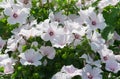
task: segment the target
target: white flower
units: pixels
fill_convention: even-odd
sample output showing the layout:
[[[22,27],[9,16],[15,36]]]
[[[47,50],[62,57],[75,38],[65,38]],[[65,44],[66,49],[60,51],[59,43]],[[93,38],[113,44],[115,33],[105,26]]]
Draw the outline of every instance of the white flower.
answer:
[[[100,68],[101,66],[101,61],[99,60],[94,61],[89,55],[84,54],[79,58],[84,58],[85,59],[87,64],[94,65]]]
[[[72,34],[73,32],[72,31],[76,30],[80,30],[81,28],[79,24],[75,22],[74,22],[71,20],[66,20],[68,21],[64,21],[64,23],[63,32],[64,30],[63,34],[65,32],[67,34]],[[61,30],[62,30],[62,29],[61,28]]]
[[[101,69],[95,67],[93,68],[89,65],[88,64],[83,68],[82,72],[83,70],[82,75],[82,79],[102,79],[102,75],[100,73],[102,72]]]
[[[95,42],[104,44],[105,42],[105,41],[100,34],[101,33],[99,33],[95,31],[94,32],[90,39],[92,41],[90,42]]]
[[[5,15],[9,16],[7,20],[9,24],[13,24],[20,23],[21,25],[26,23],[26,19],[27,19],[29,13],[29,9],[25,8],[22,7],[17,5],[13,5],[13,6],[5,9],[4,11]]]
[[[21,35],[25,37],[27,39],[31,38],[29,37],[34,37],[39,36],[43,33],[42,32],[38,30],[34,27],[30,28],[32,29],[27,29],[23,28],[20,30],[19,35]]]
[[[120,65],[116,60],[110,59],[111,60],[107,60],[106,63],[105,69],[112,72],[117,73],[120,69]]]
[[[51,26],[49,24],[49,22],[50,24],[49,19],[45,19],[44,22],[40,22],[39,24],[36,24],[36,27],[37,29],[43,31],[41,32],[46,32],[48,27]],[[53,24],[54,24],[54,23],[53,22]],[[56,23],[56,25],[57,25],[57,24]]]
[[[70,35],[65,34],[62,32],[60,32],[64,34],[60,34],[56,36],[55,36],[54,40],[51,41],[53,47],[59,48],[63,48],[64,47],[68,44],[69,45],[73,40],[72,36]]]
[[[71,79],[71,77],[67,74],[60,72],[58,72],[54,75],[53,76],[51,79]]]
[[[62,48],[68,44],[69,45],[72,41],[73,43],[73,36],[71,32],[69,27],[64,27],[58,26],[56,30],[55,31],[54,38],[53,36],[52,40],[49,41],[51,42],[53,47],[60,48],[58,47]]]
[[[1,54],[0,57],[0,62],[5,59],[9,58],[8,54]],[[0,65],[1,65],[1,64],[0,63]]]
[[[29,49],[23,53],[22,53],[18,56],[21,58],[20,61],[22,65],[32,65],[36,66],[41,65],[41,62],[39,61],[42,57],[42,55],[38,52],[33,49]]]
[[[15,64],[15,60],[14,60],[11,58],[7,58],[3,60],[0,62],[0,63],[4,68],[4,73],[7,74],[12,74],[14,71],[13,65]]]
[[[68,16],[66,21],[70,20],[74,21],[75,19],[79,17],[80,16],[75,14],[72,14],[68,15]]]
[[[86,19],[88,18],[88,14],[89,10],[80,10],[79,13],[80,16],[74,20],[76,22],[80,24],[81,25],[85,24]],[[91,10],[93,10],[93,8],[88,8]]]
[[[52,41],[54,38],[58,29],[57,25],[58,26],[58,23],[55,22],[49,23],[46,24],[46,21],[45,24],[43,24],[41,27],[43,27],[43,34],[41,34],[41,37],[44,41],[49,41],[49,40]],[[45,28],[44,25],[45,25]],[[46,24],[46,25],[45,24]],[[47,26],[46,26],[47,25]]]
[[[12,37],[8,39],[7,44],[7,48],[5,52],[6,53],[9,51],[16,51],[16,50],[18,46],[18,44],[23,45],[25,44],[25,40],[21,37],[17,35],[13,36]]]
[[[4,8],[8,8],[15,4],[14,1],[15,0],[2,0],[2,2],[0,2],[0,7],[6,9]]]
[[[86,28],[82,27],[81,26],[81,30],[80,28],[76,29],[73,29],[72,31],[74,38],[73,36],[74,42],[74,46],[76,46],[80,44],[83,36],[86,34]]]
[[[120,55],[115,55],[115,59],[119,62],[120,62]]]
[[[118,0],[101,0],[98,5],[99,8],[102,9],[109,5],[115,5],[120,1]]]
[[[109,5],[109,1],[111,0],[101,0],[98,5],[99,8],[102,9],[105,7]]]
[[[49,59],[53,59],[55,56],[56,52],[54,48],[49,46],[41,46],[40,51],[43,56],[47,56]]]
[[[80,69],[78,69],[73,66],[74,65],[70,65],[68,66],[63,66],[60,72],[58,72],[51,78],[54,79],[72,79],[72,77],[79,75],[80,77],[82,70]]]
[[[75,68],[73,65],[68,65],[70,66],[63,66],[60,72],[68,74],[71,78],[78,75],[81,76],[81,74],[82,70],[80,69]]]
[[[19,4],[27,8],[31,8],[32,6],[31,1],[33,0],[16,0],[18,4]]]
[[[91,12],[92,11],[88,12],[88,18],[86,20],[86,24],[87,22],[88,29],[94,30],[98,29],[103,30],[105,28],[106,24],[105,23],[105,19],[104,19],[102,14],[101,13],[97,14],[94,12],[94,10]],[[92,9],[87,9],[90,10]]]
[[[120,1],[118,0],[109,0],[109,2],[111,5],[115,5]]]
[[[7,53],[9,51],[15,51],[17,49],[18,39],[19,38],[14,38],[14,36],[12,36],[12,37],[8,39],[7,44],[7,48],[5,53]]]
[[[23,45],[19,45],[17,48],[17,49],[19,52],[23,52]]]
[[[9,58],[8,54],[4,54],[0,55],[0,66],[4,67],[4,73],[7,74],[12,74],[14,71],[13,65],[15,64],[15,60],[11,58]]]
[[[102,44],[100,44],[95,42],[91,42],[90,44],[91,48],[94,52],[97,52],[102,49],[104,45]]]
[[[50,41],[51,42],[53,47],[55,47],[60,48],[58,47],[63,48],[65,46],[67,45],[65,44],[69,44],[74,40],[70,37],[73,35],[69,34],[66,34],[69,32],[65,32],[67,31],[62,27],[57,25],[59,24],[56,22],[51,22],[50,24],[48,20],[45,20],[45,22],[39,25],[42,27],[36,27],[42,30],[44,32],[41,34],[41,38],[45,41]]]
[[[105,45],[104,48],[100,50],[99,49],[100,58],[101,56],[101,61],[105,63],[107,61],[112,59],[115,60],[115,55],[114,55],[112,50],[108,49]]]
[[[61,13],[63,12],[62,11],[54,14],[53,13],[52,11],[49,15],[50,22],[51,21],[52,22],[56,21],[62,24],[63,24],[67,17]]]
[[[10,64],[8,64],[4,66],[4,73],[7,74],[12,74],[14,71],[14,67]]]
[[[92,50],[96,52],[97,52],[102,49],[103,49],[105,45],[105,41],[98,32],[94,31],[93,35],[92,33],[86,33],[88,34],[87,37],[89,39],[90,39],[89,45],[90,44]]]

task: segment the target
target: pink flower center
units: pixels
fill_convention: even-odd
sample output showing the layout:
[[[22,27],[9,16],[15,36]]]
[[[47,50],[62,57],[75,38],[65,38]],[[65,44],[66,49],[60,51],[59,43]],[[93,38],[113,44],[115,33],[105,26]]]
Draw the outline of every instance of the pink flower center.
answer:
[[[18,14],[14,13],[13,16],[15,18],[19,17],[18,16]]]
[[[23,0],[24,5],[25,4],[29,4],[28,3],[29,0]]]
[[[96,21],[92,21],[92,25],[96,26],[94,25],[96,25]]]
[[[50,31],[49,34],[51,36],[55,35],[54,34],[54,32]]]
[[[76,71],[73,69],[66,68],[66,71],[69,73],[74,73]]]
[[[115,69],[111,67],[110,69],[111,71],[115,71]]]
[[[80,36],[78,34],[74,34],[75,39],[79,39]]]
[[[29,63],[33,63],[33,60],[29,60],[31,59],[27,60]]]
[[[109,59],[107,58],[109,57],[105,56],[102,58],[106,61]]]
[[[59,18],[55,18],[55,21],[60,22],[60,19]]]
[[[88,79],[93,79],[92,73],[91,75],[88,71],[87,75]]]
[[[49,51],[46,50],[42,53],[46,56],[48,56],[49,55]]]

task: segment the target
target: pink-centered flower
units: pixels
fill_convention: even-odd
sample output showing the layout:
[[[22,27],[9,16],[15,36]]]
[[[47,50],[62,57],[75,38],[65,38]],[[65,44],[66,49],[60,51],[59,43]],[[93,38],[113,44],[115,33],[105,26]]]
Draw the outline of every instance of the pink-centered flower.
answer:
[[[52,41],[56,35],[56,33],[58,29],[58,23],[55,22],[52,22],[52,23],[46,23],[45,21],[44,24],[41,27],[43,27],[43,34],[41,34],[41,37],[44,41],[49,41],[49,40]],[[45,24],[47,24],[45,25]],[[48,25],[46,26],[46,25]],[[44,26],[45,26],[45,27]]]
[[[101,13],[97,14],[93,11],[94,12],[89,11],[91,12],[88,12],[88,18],[86,20],[86,24],[87,22],[88,29],[94,30],[98,29],[103,30],[105,28],[106,24],[105,23],[105,19],[104,19],[102,14]],[[88,8],[88,10],[89,10],[89,9]],[[91,10],[91,9],[90,8],[90,10]]]
[[[96,67],[93,67],[93,68],[89,65],[88,64],[83,68],[82,73],[82,79],[102,79],[102,75],[100,74],[102,71],[102,70]]]
[[[17,24],[15,23],[25,24],[26,23],[26,19],[27,19],[29,13],[29,9],[21,7],[22,6],[17,5],[13,5],[13,6],[5,9],[4,11],[5,15],[9,16],[7,20],[9,24]]]
[[[120,63],[119,63],[115,60],[111,59],[107,61],[106,64],[105,69],[114,73],[117,73],[120,69]]]
[[[105,62],[103,63],[107,62],[107,61],[112,59],[115,60],[115,56],[112,50],[108,49],[105,45],[104,48],[99,51],[99,52],[102,62]]]
[[[86,33],[86,28],[80,27],[82,28],[74,29],[72,31],[73,34],[74,38],[73,36],[74,40],[74,46],[76,46],[80,44],[83,38],[82,38]]]

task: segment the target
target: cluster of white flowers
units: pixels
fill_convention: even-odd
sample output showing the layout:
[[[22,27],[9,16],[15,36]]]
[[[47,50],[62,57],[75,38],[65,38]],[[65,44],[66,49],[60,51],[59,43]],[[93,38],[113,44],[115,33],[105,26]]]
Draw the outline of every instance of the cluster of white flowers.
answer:
[[[54,79],[70,79],[75,76],[78,75],[82,77],[82,79],[102,79],[102,75],[101,64],[104,63],[105,65],[105,69],[114,73],[117,73],[120,69],[120,62],[119,64],[120,59],[120,55],[115,55],[112,50],[108,49],[109,44],[102,38],[101,34],[98,30],[102,31],[107,25],[103,16],[102,12],[103,8],[109,5],[115,5],[120,1],[118,0],[101,0],[98,4],[98,12],[96,12],[94,7],[90,7],[84,10],[80,9],[81,10],[77,13],[80,15],[75,15],[75,14],[67,16],[63,14],[64,11],[57,12],[55,13],[51,12],[49,15],[48,19],[44,20],[43,22],[37,23],[36,19],[28,19],[28,17],[34,17],[30,15],[30,11],[32,7],[32,0],[16,0],[16,4],[13,0],[2,0],[4,1],[0,3],[0,7],[4,9],[3,11],[4,17],[8,16],[7,17],[7,22],[10,24],[14,24],[18,23],[19,27],[14,29],[12,32],[14,34],[7,40],[3,40],[0,36],[0,52],[6,45],[5,54],[0,54],[0,66],[4,67],[4,73],[6,74],[10,74],[14,72],[13,66],[18,60],[14,59],[7,54],[10,51],[15,52],[17,49],[19,53],[18,57],[20,58],[20,63],[23,65],[32,65],[37,66],[42,64],[41,59],[45,56],[49,59],[54,59],[56,53],[55,48],[63,48],[66,46],[71,45],[75,47],[80,44],[81,44],[81,42],[84,38],[84,36],[86,36],[88,40],[92,50],[100,55],[100,60],[98,60],[94,61],[89,55],[85,54],[84,54],[79,58],[84,58],[86,61],[86,66],[81,69],[76,68],[72,65],[68,66],[63,66],[60,72],[58,72],[51,78]],[[25,51],[22,50],[22,47],[27,44],[27,39],[28,41],[32,36],[32,38],[39,37],[45,42],[48,42],[48,40],[51,44],[51,46],[47,46],[44,44],[40,46],[42,47],[35,49],[31,48],[33,47],[38,47],[38,43],[37,41],[33,41],[30,45],[30,49],[28,49]],[[88,6],[93,5],[91,4],[95,2],[98,0],[84,0],[84,3],[80,2],[83,0],[79,0],[76,4],[76,6],[80,8],[84,6]],[[115,32],[114,31],[113,41],[116,40],[120,40],[120,36]],[[42,4],[46,4],[47,0],[42,0]],[[51,2],[52,0],[48,1]]]

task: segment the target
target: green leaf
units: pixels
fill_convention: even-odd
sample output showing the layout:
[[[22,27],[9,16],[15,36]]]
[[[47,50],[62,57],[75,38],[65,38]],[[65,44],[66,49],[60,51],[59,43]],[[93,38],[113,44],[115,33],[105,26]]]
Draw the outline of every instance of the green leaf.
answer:
[[[102,37],[106,40],[108,40],[112,38],[113,36],[113,35],[115,28],[112,26],[107,26],[102,32]]]

